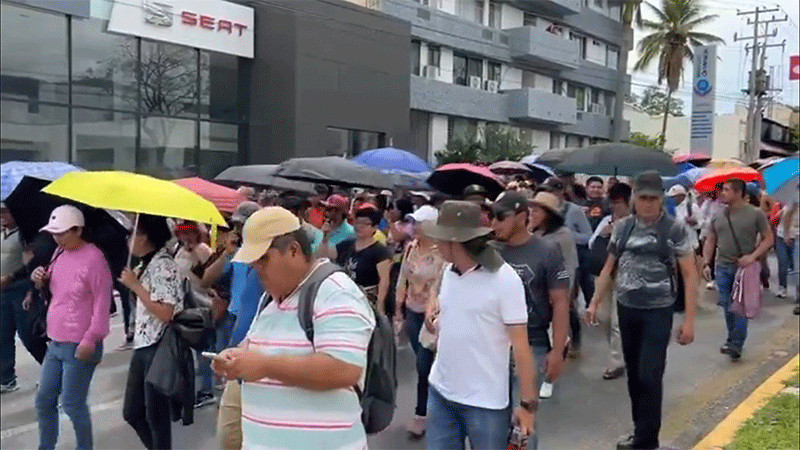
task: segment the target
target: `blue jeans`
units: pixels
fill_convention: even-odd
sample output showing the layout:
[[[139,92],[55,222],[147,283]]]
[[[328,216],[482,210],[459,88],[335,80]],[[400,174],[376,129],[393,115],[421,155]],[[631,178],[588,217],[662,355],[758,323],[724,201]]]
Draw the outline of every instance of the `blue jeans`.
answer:
[[[787,288],[787,283],[788,273],[797,269],[794,265],[794,247],[798,244],[794,241],[792,241],[792,246],[788,245],[783,238],[776,238],[776,253],[778,261],[778,274],[779,286],[783,288]]]
[[[199,396],[204,394],[213,396],[213,384],[214,374],[211,365],[211,359],[202,356],[200,352],[196,352],[197,362],[197,375],[201,380],[200,387],[198,392]],[[212,352],[216,351],[216,337],[213,333],[209,335],[206,347],[207,351]]]
[[[409,338],[409,342],[416,356],[416,361],[418,378],[417,387],[417,401],[415,409],[415,415],[422,417],[427,416],[428,383],[428,379],[432,366],[434,358],[434,353],[430,350],[422,346],[419,342],[419,335],[424,323],[425,314],[407,310],[406,315],[406,321]]]
[[[510,408],[494,410],[465,405],[447,400],[432,387],[429,388],[426,439],[428,449],[465,449],[465,440],[468,436],[472,449],[501,449],[507,447],[511,419]]]
[[[236,323],[236,315],[226,310],[224,317],[221,320],[216,330],[216,351],[219,352],[230,347],[230,343],[234,327]]]
[[[732,291],[737,267],[733,266],[721,266],[717,265],[715,272],[715,279],[718,291],[718,305],[723,308],[728,333],[726,343],[731,347],[736,349],[741,352],[747,335],[748,321],[747,317],[738,315],[729,311],[730,305],[732,301]]]
[[[537,393],[545,381],[551,382],[546,380],[545,371],[546,357],[550,350],[547,345],[531,345],[531,352],[534,358],[534,363],[537,370],[536,374],[537,384],[535,388]],[[512,410],[519,404],[519,387],[518,379],[512,365],[510,389],[511,389],[510,396],[511,400],[510,403]],[[527,450],[536,450],[538,447],[538,430],[534,421],[534,433],[528,437]],[[535,421],[537,416],[533,416]]]
[[[41,381],[34,401],[37,412],[40,437],[39,449],[54,449],[57,443],[59,431],[59,422],[58,401],[59,395],[63,392],[63,410],[70,418],[73,424],[78,449],[91,449],[93,445],[91,416],[87,401],[88,392],[93,373],[103,354],[102,341],[95,344],[94,362],[87,362],[76,359],[74,356],[78,343],[49,341],[42,369]]]
[[[16,380],[15,367],[15,333],[19,335],[20,340],[38,363],[42,364],[46,350],[46,339],[33,336],[31,332],[30,317],[27,311],[22,309],[22,303],[31,285],[30,281],[22,280],[12,285],[0,294],[0,384],[7,384]]]

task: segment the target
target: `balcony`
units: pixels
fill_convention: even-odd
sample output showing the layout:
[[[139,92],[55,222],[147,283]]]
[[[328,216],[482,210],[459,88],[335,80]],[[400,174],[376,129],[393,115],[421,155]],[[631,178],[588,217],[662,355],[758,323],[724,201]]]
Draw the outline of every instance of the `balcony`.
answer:
[[[508,118],[508,109],[507,96],[499,93],[492,93],[485,90],[433,80],[412,75],[410,90],[410,108],[441,114],[498,122],[506,122]]]
[[[548,92],[528,88],[515,90],[507,91],[509,108],[508,118],[515,121],[541,123],[555,125],[571,125],[576,123],[576,103],[573,99]]]
[[[538,12],[544,15],[556,17],[563,17],[569,15],[577,14],[581,12],[581,0],[511,0],[507,2],[523,10]]]
[[[577,112],[576,123],[561,127],[560,131],[567,133],[606,139],[610,139],[613,137],[612,118],[605,115],[587,112]]]
[[[579,49],[577,41],[568,40],[544,30],[530,26],[526,26],[507,30],[511,57],[517,60],[548,69],[555,70],[570,70],[579,68]]]

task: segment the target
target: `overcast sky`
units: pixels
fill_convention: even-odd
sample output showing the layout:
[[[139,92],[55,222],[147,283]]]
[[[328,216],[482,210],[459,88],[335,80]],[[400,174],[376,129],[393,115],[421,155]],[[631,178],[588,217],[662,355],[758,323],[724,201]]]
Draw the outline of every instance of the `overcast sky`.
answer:
[[[780,43],[785,39],[787,44],[784,52],[780,47],[768,49],[766,67],[774,66],[773,87],[783,88],[782,92],[775,94],[781,102],[796,106],[799,104],[800,89],[797,81],[788,81],[788,65],[789,55],[800,52],[800,32],[797,27],[800,22],[800,2],[796,0],[702,0],[707,10],[707,14],[715,14],[719,16],[715,22],[704,27],[702,31],[714,34],[726,40],[718,49],[716,92],[716,106],[718,113],[731,113],[737,103],[747,105],[747,97],[740,91],[747,86],[751,61],[750,56],[745,54],[745,41],[734,42],[734,32],[741,36],[753,36],[753,25],[747,25],[747,16],[737,16],[737,11],[753,10],[756,6],[772,8],[779,7],[781,11],[767,14],[769,19],[774,13],[776,20],[789,14],[789,21],[770,24],[770,33],[777,27],[778,35],[768,41],[772,44]],[[645,72],[633,72],[632,68],[638,57],[635,48],[629,58],[629,71],[632,75],[632,91],[638,93],[657,82],[657,61]],[[689,113],[691,109],[691,90],[692,86],[691,61],[687,61],[684,66],[685,74],[677,95],[685,101],[685,113]],[[655,18],[648,6],[643,5],[644,18]],[[636,43],[647,32],[635,29],[634,36]],[[660,5],[661,0],[648,0],[655,5]]]

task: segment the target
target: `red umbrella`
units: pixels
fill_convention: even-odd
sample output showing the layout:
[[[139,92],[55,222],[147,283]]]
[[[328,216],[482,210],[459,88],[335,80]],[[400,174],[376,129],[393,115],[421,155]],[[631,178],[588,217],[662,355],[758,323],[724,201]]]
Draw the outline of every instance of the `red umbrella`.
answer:
[[[681,154],[673,156],[672,160],[676,164],[685,163],[685,162],[698,164],[702,164],[711,161],[712,157],[704,154],[694,153],[688,153],[686,154]]]
[[[429,185],[447,194],[458,196],[462,195],[464,189],[468,186],[475,184],[483,186],[488,192],[492,199],[501,193],[505,188],[499,177],[486,167],[477,166],[473,164],[465,163],[454,163],[444,165],[436,169],[427,180]]]
[[[236,190],[196,177],[186,178],[173,180],[173,182],[190,190],[213,203],[220,211],[232,213],[240,203],[248,199],[240,195]]]
[[[739,179],[746,182],[758,181],[763,182],[763,177],[761,173],[756,170],[749,167],[740,167],[736,168],[718,169],[712,171],[698,179],[695,184],[695,188],[698,192],[705,193],[713,192],[717,184],[725,182],[732,179]]]

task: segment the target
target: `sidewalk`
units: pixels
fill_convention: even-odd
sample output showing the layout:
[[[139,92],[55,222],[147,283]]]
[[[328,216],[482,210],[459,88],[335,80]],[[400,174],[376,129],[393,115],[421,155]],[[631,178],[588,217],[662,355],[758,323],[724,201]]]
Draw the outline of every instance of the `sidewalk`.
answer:
[[[704,450],[721,449],[731,444],[737,436],[737,432],[747,420],[755,416],[771,400],[778,397],[781,392],[787,390],[785,382],[793,377],[797,376],[800,364],[800,356],[795,356],[785,365],[777,371],[755,390],[702,440],[695,446],[695,450]],[[797,400],[792,400],[792,404],[796,405]],[[798,448],[794,446],[788,448]]]

